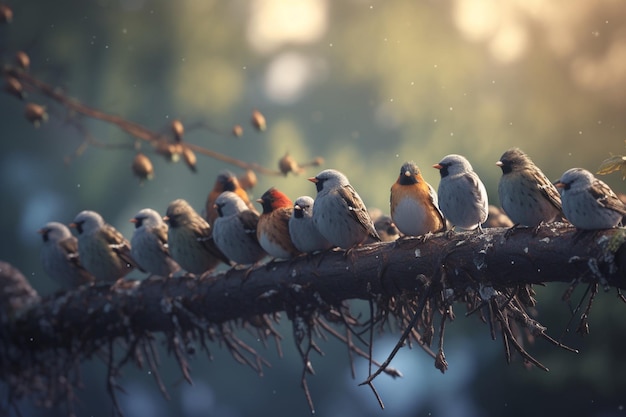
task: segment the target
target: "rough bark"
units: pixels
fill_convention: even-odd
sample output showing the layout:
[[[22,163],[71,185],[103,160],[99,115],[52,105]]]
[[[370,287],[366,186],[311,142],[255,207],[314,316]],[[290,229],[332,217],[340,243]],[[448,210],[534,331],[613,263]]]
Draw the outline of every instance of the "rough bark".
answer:
[[[25,311],[4,320],[0,333],[0,378],[8,383],[16,397],[36,392],[54,402],[61,398],[72,399],[71,382],[63,390],[41,382],[41,374],[49,378],[65,375],[84,359],[112,348],[112,341],[127,342],[127,358],[118,362],[109,359],[111,392],[114,388],[114,370],[130,360],[153,367],[153,333],[163,333],[185,376],[189,379],[185,357],[188,339],[199,340],[205,348],[210,340],[223,342],[236,359],[262,372],[263,360],[237,338],[235,330],[242,322],[251,324],[266,336],[276,336],[271,324],[275,313],[284,311],[294,324],[294,337],[307,367],[308,352],[317,348],[311,341],[311,326],[326,326],[331,317],[349,328],[354,322],[342,303],[351,299],[373,300],[383,312],[378,319],[390,312],[406,328],[405,337],[411,337],[421,345],[431,345],[433,311],[443,316],[440,330],[440,352],[435,359],[443,373],[447,365],[442,350],[444,321],[452,312],[447,308],[458,300],[476,308],[487,306],[496,312],[490,320],[502,327],[502,338],[511,340],[514,348],[523,355],[509,327],[509,318],[527,328],[530,320],[522,307],[533,301],[509,302],[518,295],[517,289],[533,284],[555,282],[598,284],[605,288],[626,289],[626,230],[616,229],[594,232],[577,232],[574,228],[557,223],[535,229],[488,228],[483,232],[449,233],[367,245],[347,251],[332,251],[282,262],[272,262],[247,270],[234,268],[224,272],[197,278],[189,276],[166,280],[122,281],[112,286],[91,286],[44,298]],[[61,359],[53,367],[45,358],[52,354]],[[531,332],[542,333],[540,325],[530,324]],[[317,315],[324,317],[325,321],[315,321]],[[524,357],[538,366],[531,357]],[[347,331],[343,341],[350,339]]]

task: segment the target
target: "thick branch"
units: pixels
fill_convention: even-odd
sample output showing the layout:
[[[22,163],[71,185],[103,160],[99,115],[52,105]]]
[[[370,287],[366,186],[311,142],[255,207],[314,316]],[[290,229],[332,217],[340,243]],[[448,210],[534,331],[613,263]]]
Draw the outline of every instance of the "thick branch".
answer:
[[[445,279],[435,284],[459,294],[486,287],[497,289],[513,288],[520,285],[553,282],[598,282],[606,287],[626,288],[626,257],[622,243],[626,240],[626,231],[618,229],[582,234],[567,226],[550,225],[541,227],[536,234],[530,229],[517,229],[507,237],[507,229],[487,229],[484,234],[464,233],[442,234],[428,238],[408,238],[395,242],[374,244],[354,249],[347,254],[341,251],[333,251],[283,262],[274,262],[249,270],[235,269],[197,279],[189,276],[167,280],[148,280],[141,282],[125,282],[112,288],[105,286],[88,287],[47,299],[16,323],[14,336],[22,341],[37,338],[39,347],[44,348],[48,342],[59,343],[57,335],[70,332],[84,339],[104,337],[102,329],[108,329],[107,337],[122,335],[113,334],[121,321],[130,322],[134,328],[150,331],[171,331],[170,314],[174,304],[181,306],[187,313],[210,323],[216,323],[286,310],[290,311],[297,306],[339,305],[344,299],[369,299],[378,295],[388,296],[418,294],[445,270]]]

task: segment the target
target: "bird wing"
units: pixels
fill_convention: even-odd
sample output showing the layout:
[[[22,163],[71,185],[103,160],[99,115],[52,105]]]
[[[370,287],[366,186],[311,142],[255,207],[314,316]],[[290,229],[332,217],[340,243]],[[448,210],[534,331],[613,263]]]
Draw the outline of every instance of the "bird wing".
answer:
[[[256,241],[256,232],[258,224],[259,218],[259,214],[250,210],[248,210],[240,213],[239,217],[245,230],[246,234],[250,235]]]
[[[436,191],[433,186],[428,183],[426,183],[428,186],[430,202],[435,208],[440,219],[443,225],[441,230],[446,230],[446,221],[444,216],[439,207],[438,202],[438,196]]]
[[[168,237],[168,230],[167,225],[163,224],[159,227],[157,227],[153,229],[154,233],[158,240],[159,241],[161,250],[168,255],[169,255]]]
[[[609,186],[600,180],[596,179],[592,184],[589,190],[600,206],[607,208],[622,214],[622,215],[626,215],[626,207],[613,191],[611,190]]]
[[[212,234],[212,228],[207,224],[205,225],[198,225],[198,227],[193,227],[193,230],[197,240],[198,240],[211,255],[220,260],[230,266],[230,259],[227,258],[217,246],[214,241]]]
[[[470,188],[475,201],[479,202],[484,199],[482,198],[487,196],[487,194],[484,185],[480,180],[478,176],[475,172],[469,172],[463,176],[470,184]],[[482,214],[487,216],[488,212],[488,204],[485,198],[485,204],[480,208],[484,209]],[[484,192],[484,195],[481,193]]]
[[[105,224],[101,229],[103,239],[116,254],[125,262],[130,265],[139,269],[140,271],[145,272],[131,256],[131,249],[129,241],[116,229],[112,225]]]
[[[64,252],[67,260],[74,265],[85,282],[92,281],[94,280],[93,276],[84,268],[80,262],[78,251],[78,247],[77,238],[71,237],[62,240],[58,242],[59,246]]]
[[[537,172],[536,180],[537,182],[536,184],[541,192],[548,200],[552,205],[562,212],[562,205],[560,195],[558,191],[551,181],[546,177],[543,173]]]
[[[367,231],[370,236],[378,241],[382,241],[374,227],[368,212],[367,210],[355,189],[349,184],[338,189],[338,193],[339,195],[347,206],[352,218]]]

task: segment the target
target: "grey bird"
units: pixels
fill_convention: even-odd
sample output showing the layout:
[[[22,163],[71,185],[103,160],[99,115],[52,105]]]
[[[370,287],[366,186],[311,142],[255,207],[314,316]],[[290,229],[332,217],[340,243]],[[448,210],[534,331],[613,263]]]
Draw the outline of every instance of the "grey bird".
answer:
[[[306,253],[312,253],[329,249],[332,245],[318,230],[313,220],[314,200],[311,196],[300,196],[295,200],[292,214],[289,220],[289,233],[294,246],[300,251]]]
[[[131,255],[143,269],[151,274],[163,277],[169,277],[181,269],[177,262],[170,255],[168,244],[168,229],[167,225],[157,211],[149,208],[146,208],[139,211],[130,221],[135,224],[135,229],[131,238]]]
[[[215,206],[218,217],[214,220],[213,227],[213,235],[215,243],[219,249],[223,252],[226,257],[240,265],[246,265],[253,264],[259,261],[267,255],[257,240],[257,227],[259,219],[259,215],[256,211],[250,210],[245,201],[235,192],[225,191],[218,196],[215,201]]]
[[[43,243],[40,253],[41,264],[46,274],[65,289],[70,289],[78,287],[85,284],[90,284],[95,281],[95,277],[84,268],[80,261],[78,250],[78,243],[77,238],[72,235],[70,229],[64,224],[57,222],[50,222],[37,231],[42,235]]]
[[[485,222],[488,216],[488,197],[486,189],[479,177],[474,171],[469,161],[461,155],[449,154],[433,167],[439,170],[441,178],[438,188],[438,204],[445,218],[453,225],[467,230],[482,229],[481,224]]]
[[[317,193],[313,218],[319,232],[333,245],[345,249],[349,249],[361,243],[369,236],[376,241],[381,241],[380,237],[376,231],[366,207],[361,198],[344,174],[334,169],[326,169],[317,174],[317,176],[307,179],[316,185]]]
[[[626,207],[608,185],[594,176],[591,172],[581,168],[573,168],[566,171],[555,184],[561,192],[564,215],[577,229],[590,230],[606,229],[618,226],[626,212]]]

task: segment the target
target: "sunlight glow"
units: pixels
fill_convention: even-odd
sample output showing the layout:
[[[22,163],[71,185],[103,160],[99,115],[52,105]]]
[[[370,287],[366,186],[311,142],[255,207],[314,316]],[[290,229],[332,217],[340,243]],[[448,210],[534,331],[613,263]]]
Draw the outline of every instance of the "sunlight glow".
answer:
[[[248,25],[247,38],[252,48],[261,53],[269,53],[286,43],[304,44],[314,42],[320,39],[326,31],[328,22],[328,9],[326,1],[322,0],[253,0],[250,4],[250,20]]]

